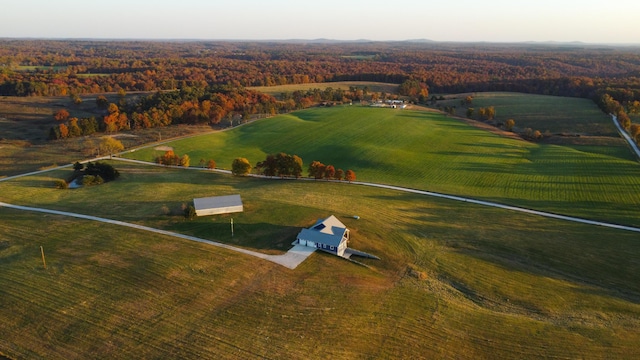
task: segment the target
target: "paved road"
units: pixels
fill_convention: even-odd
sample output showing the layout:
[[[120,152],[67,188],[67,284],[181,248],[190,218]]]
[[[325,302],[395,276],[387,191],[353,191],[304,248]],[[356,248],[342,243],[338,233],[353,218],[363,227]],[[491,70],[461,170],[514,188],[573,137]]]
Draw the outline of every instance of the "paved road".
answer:
[[[14,205],[0,202],[0,207],[4,207],[18,210],[36,212],[65,216],[117,225],[179,238],[215,246],[263,259],[286,267],[293,270],[316,250],[305,246],[296,245],[285,254],[281,255],[269,255],[221,243],[186,235],[126,222],[87,215],[62,211]]]
[[[614,124],[617,128],[622,137],[626,140],[633,150],[638,158],[640,158],[640,150],[637,145],[636,143],[631,137],[622,127],[619,123],[616,116],[612,114],[610,114],[612,118]]]
[[[365,182],[361,182],[355,181],[350,184],[388,189],[398,191],[428,196],[469,203],[525,213],[550,218],[580,223],[636,232],[640,232],[640,228],[592,220],[552,213],[514,206],[464,197],[439,193],[396,186]],[[267,176],[251,174],[250,177],[278,180],[319,181],[328,181],[326,180],[317,180],[310,178],[284,178]],[[227,174],[232,174],[228,170],[193,168],[187,168],[179,166],[170,166],[171,168],[207,171],[214,171]],[[148,165],[165,166],[138,160],[119,158],[114,158],[114,160],[138,163]],[[346,185],[345,181],[331,180],[327,182],[338,182]]]
[[[296,245],[284,255],[269,255],[208,240],[195,237],[115,220],[80,214],[46,209],[13,205],[0,202],[0,206],[20,210],[54,214],[96,221],[129,227],[207,244],[224,248],[273,262],[289,268],[294,269],[316,250],[305,246]],[[562,215],[514,206],[507,205],[464,197],[382,184],[363,182],[354,182],[350,184],[381,188],[469,203],[525,213],[555,219],[640,233],[640,228]],[[612,115],[612,119],[621,134],[631,146],[640,159],[640,151],[633,140],[619,125],[616,117]],[[33,172],[0,179],[1,182],[25,176],[38,174],[71,166],[71,164]],[[184,170],[211,171],[227,174],[231,174],[230,170],[212,169],[206,169],[191,167],[187,168],[179,166],[170,166],[168,167]],[[293,180],[316,181],[309,178],[301,178],[297,179],[289,178],[270,177],[259,175],[248,175],[253,177],[282,180]],[[150,165],[165,166],[157,164],[138,160],[114,157],[114,160]],[[83,162],[102,160],[108,157],[101,157]],[[135,149],[121,153],[122,154],[135,151]],[[144,147],[159,145],[155,143]],[[331,182],[340,182],[335,180]]]

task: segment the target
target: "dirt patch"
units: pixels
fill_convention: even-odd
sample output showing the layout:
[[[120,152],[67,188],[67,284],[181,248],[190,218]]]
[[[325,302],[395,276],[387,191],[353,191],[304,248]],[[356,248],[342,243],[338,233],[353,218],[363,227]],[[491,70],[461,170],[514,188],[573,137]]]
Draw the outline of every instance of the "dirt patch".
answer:
[[[169,146],[164,146],[164,145],[162,146],[158,146],[154,148],[154,150],[163,151],[173,151],[173,148]]]

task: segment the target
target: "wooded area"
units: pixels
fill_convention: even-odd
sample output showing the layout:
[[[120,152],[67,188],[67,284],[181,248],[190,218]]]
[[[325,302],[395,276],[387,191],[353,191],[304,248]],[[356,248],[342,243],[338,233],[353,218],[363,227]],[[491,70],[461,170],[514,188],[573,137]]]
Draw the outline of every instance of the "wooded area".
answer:
[[[261,86],[352,80],[362,80],[401,83],[410,77],[426,84],[431,92],[458,92],[507,90],[542,94],[593,97],[597,92],[606,90],[619,101],[640,100],[640,48],[585,45],[413,43],[409,42],[315,43],[218,42],[64,41],[41,40],[2,40],[0,48],[0,96],[61,95],[125,91],[146,91],[180,89],[187,87],[205,87],[210,85]]]
[[[106,111],[103,119],[68,119],[68,114],[55,114],[61,123],[50,131],[50,139],[85,135],[97,131],[113,131],[161,126],[172,124],[219,123],[226,118],[230,126],[257,114],[271,114],[308,107],[322,101],[338,102],[376,99],[389,95],[372,93],[367,88],[339,89],[314,89],[313,83],[340,81],[373,81],[399,84],[398,93],[415,102],[426,102],[430,93],[456,93],[490,91],[507,91],[588,98],[594,100],[605,110],[615,113],[628,130],[631,125],[626,114],[640,113],[640,48],[569,44],[473,44],[405,42],[344,42],[332,43],[187,41],[181,42],[139,41],[110,41],[0,40],[0,96],[70,96],[76,104],[82,102],[81,94],[117,92],[123,96],[118,104],[99,103]],[[267,86],[310,83],[309,90],[282,94],[279,99],[244,88],[251,86]],[[135,91],[158,92],[148,96],[124,100],[124,94]]]

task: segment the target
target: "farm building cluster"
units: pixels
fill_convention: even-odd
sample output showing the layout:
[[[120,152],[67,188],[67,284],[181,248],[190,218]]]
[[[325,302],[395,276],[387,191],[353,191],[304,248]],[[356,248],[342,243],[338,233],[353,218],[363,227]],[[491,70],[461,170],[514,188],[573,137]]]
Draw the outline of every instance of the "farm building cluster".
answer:
[[[398,108],[401,109],[405,109],[407,108],[407,104],[405,104],[405,102],[401,100],[387,100],[385,101],[379,100],[370,105],[373,107],[390,107],[394,109]]]

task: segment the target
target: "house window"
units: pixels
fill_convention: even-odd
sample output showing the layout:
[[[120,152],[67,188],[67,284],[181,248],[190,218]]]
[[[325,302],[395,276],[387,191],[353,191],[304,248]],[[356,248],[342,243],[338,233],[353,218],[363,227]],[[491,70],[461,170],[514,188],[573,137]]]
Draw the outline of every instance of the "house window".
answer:
[[[334,246],[330,246],[330,250],[334,250]]]

